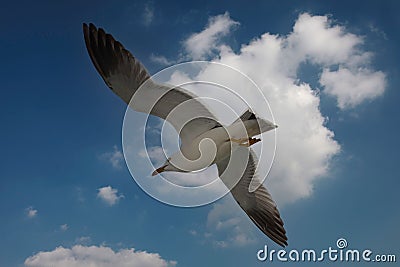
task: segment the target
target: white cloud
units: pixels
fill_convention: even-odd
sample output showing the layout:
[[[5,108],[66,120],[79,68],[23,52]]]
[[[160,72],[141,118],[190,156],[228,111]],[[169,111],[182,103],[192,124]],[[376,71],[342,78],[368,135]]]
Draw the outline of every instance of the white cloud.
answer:
[[[328,69],[324,69],[320,78],[320,82],[325,88],[324,92],[330,95],[337,97],[338,105],[341,109],[352,108],[367,100],[372,100],[383,94],[386,84],[385,74],[383,72],[379,71],[374,72],[368,69],[361,68],[354,71],[343,67],[341,67],[336,71],[331,71]]]
[[[163,66],[168,66],[173,64],[177,62],[167,59],[165,56],[152,54],[150,55],[150,59],[153,63],[154,62]]]
[[[118,190],[111,187],[112,186],[107,186],[105,187],[99,188],[98,191],[97,197],[101,199],[106,203],[111,206],[112,206],[118,203],[119,200],[125,196],[121,194],[118,195]]]
[[[28,218],[33,218],[37,216],[38,212],[39,211],[35,209],[31,206],[27,208],[26,207],[25,211]]]
[[[142,22],[145,26],[149,26],[153,21],[154,17],[154,7],[152,2],[149,2],[145,4],[144,11],[142,15]]]
[[[300,63],[308,60],[320,66],[324,69],[320,79],[320,84],[326,89],[322,92],[337,98],[339,108],[344,109],[353,108],[365,101],[375,99],[383,94],[386,86],[385,75],[382,71],[374,71],[371,67],[371,62],[372,53],[368,51],[364,51],[361,46],[364,42],[364,38],[360,36],[347,32],[346,28],[337,25],[333,25],[332,21],[326,16],[313,16],[306,13],[300,15],[293,28],[293,32],[286,39],[287,46],[285,50],[294,71],[298,69]],[[339,65],[338,71],[330,71],[330,67]]]
[[[340,145],[334,140],[334,132],[326,127],[326,118],[320,113],[320,97],[317,90],[297,76],[299,69],[303,63],[310,63],[318,67],[319,82],[323,86],[322,92],[337,98],[339,109],[353,108],[367,100],[371,101],[384,93],[386,83],[384,72],[374,71],[371,62],[373,53],[362,49],[364,38],[349,32],[344,26],[335,25],[328,16],[315,16],[305,13],[300,14],[294,25],[292,32],[287,35],[276,35],[265,33],[247,44],[243,44],[239,52],[235,52],[214,35],[205,33],[212,23],[200,34],[194,34],[184,42],[184,47],[191,58],[203,58],[210,55],[206,51],[214,50],[214,61],[229,65],[241,71],[255,81],[268,100],[274,114],[275,120],[279,126],[277,130],[277,150],[274,163],[266,182],[267,187],[280,208],[287,204],[311,195],[316,181],[328,175],[332,158],[340,152]],[[225,247],[233,244],[242,245],[252,242],[252,223],[231,198],[214,205],[208,216],[207,225],[215,246]],[[223,73],[213,73],[211,67],[202,72],[200,80],[212,80],[215,75],[223,76]],[[265,108],[262,102],[255,100],[252,108],[257,112]],[[219,90],[207,91],[207,96],[224,99],[217,95],[224,94]],[[223,15],[225,21],[231,21],[227,13]],[[227,33],[231,26],[225,26],[223,33]],[[204,43],[196,43],[201,38],[206,39]],[[229,77],[234,84],[235,77]]]
[[[332,23],[328,16],[313,16],[307,13],[304,13],[299,16],[293,28],[293,32],[286,39],[288,48],[287,51],[294,53],[290,56],[296,55],[297,59],[303,61],[307,59],[319,64],[336,64],[348,61],[352,56],[358,54],[358,45],[362,44],[363,40],[360,36],[347,32],[344,27],[337,25],[332,25]],[[298,64],[299,62],[293,62]]]
[[[63,224],[61,225],[60,226],[60,230],[63,231],[67,231],[69,227],[67,224]]]
[[[140,157],[145,158],[149,157],[156,166],[160,165],[164,163],[166,159],[163,148],[159,146],[155,146],[147,149],[147,151],[143,150],[139,151],[139,153],[138,153]]]
[[[258,73],[263,72],[262,82],[266,83],[266,79],[270,79],[270,87],[289,78],[289,85],[297,79],[297,72],[303,62],[310,62],[324,69],[321,76],[320,84],[325,87],[323,92],[337,98],[339,109],[353,108],[367,100],[371,100],[382,95],[386,86],[385,73],[378,71],[374,71],[371,65],[372,52],[362,50],[364,37],[348,32],[344,26],[335,25],[328,16],[313,16],[307,13],[300,14],[294,25],[292,32],[286,36],[274,35],[267,33],[247,44],[243,45],[238,54],[233,53],[229,45],[221,43],[219,34],[214,35],[212,30],[215,26],[212,22],[225,21],[218,26],[222,33],[227,34],[232,25],[238,24],[229,18],[229,13],[210,18],[210,23],[203,32],[193,34],[183,42],[189,57],[196,59],[203,59],[208,56],[212,56],[209,51],[219,52],[215,59],[223,63],[230,64],[243,71],[251,77],[257,79]],[[339,66],[341,71],[328,71],[333,67]],[[248,62],[247,71],[243,68],[243,61]],[[342,78],[346,81],[341,82]]]
[[[151,253],[144,251],[137,251],[133,248],[116,251],[108,247],[100,246],[88,246],[76,245],[71,248],[58,247],[51,251],[45,252],[39,252],[32,256],[27,258],[24,263],[25,266],[36,267],[85,267],[89,266],[104,267],[112,267],[116,266],[121,267],[162,267],[175,266],[177,261],[168,261],[164,259],[157,253]]]
[[[252,230],[254,228],[249,219],[233,199],[229,196],[214,204],[212,210],[208,213],[207,224],[208,233],[213,233],[206,236],[211,241],[213,245],[220,248],[245,246],[256,241],[254,234]]]
[[[100,157],[102,159],[109,161],[113,168],[117,169],[121,169],[122,167],[122,163],[124,159],[122,152],[120,151],[116,145],[114,145],[113,150],[115,151],[103,153]]]
[[[208,24],[203,31],[193,34],[182,43],[189,57],[195,60],[199,60],[204,59],[209,56],[218,49],[218,46],[221,40],[220,39],[225,36],[229,33],[233,26],[238,25],[239,23],[231,19],[227,11],[225,14],[212,17],[209,18]]]
[[[267,185],[270,189],[271,193],[280,206],[308,196],[312,193],[314,182],[327,174],[331,158],[339,152],[340,147],[334,139],[334,133],[326,127],[324,117],[319,110],[320,98],[310,85],[299,80],[295,75],[301,63],[309,57],[304,56],[302,61],[293,56],[293,51],[303,50],[303,45],[299,48],[297,44],[302,43],[304,34],[310,37],[307,28],[303,29],[305,23],[313,31],[319,29],[321,35],[341,38],[346,35],[340,34],[330,33],[331,29],[323,24],[323,19],[302,14],[295,25],[295,32],[285,37],[266,33],[247,44],[243,45],[238,53],[234,53],[227,44],[213,60],[233,67],[241,71],[254,80],[268,100],[274,114],[275,120],[279,126],[277,130],[277,151],[273,167],[270,173]],[[326,57],[334,58],[337,54],[344,58],[349,52],[351,48],[341,53],[334,53],[334,47],[328,47],[326,53],[322,49],[324,44],[320,44],[315,47],[316,52],[312,54],[317,63]],[[216,73],[211,68],[202,72],[200,80],[214,80],[217,74],[220,78],[223,73]],[[260,114],[265,107],[264,101],[253,99],[251,108]],[[220,90],[209,91],[209,96],[219,99],[225,98],[217,95],[226,94]],[[253,94],[244,88],[241,94],[251,98]],[[228,78],[235,84],[235,77]],[[307,50],[306,52],[309,56],[313,50]],[[296,36],[295,41],[291,41],[294,33]],[[324,40],[331,41],[327,36]],[[348,43],[357,43],[356,40]]]
[[[374,71],[371,65],[372,52],[362,50],[362,45],[364,41],[362,37],[348,32],[345,27],[334,24],[328,16],[315,16],[306,13],[300,14],[294,25],[292,32],[287,35],[273,35],[269,33],[264,33],[258,38],[253,39],[249,44],[243,44],[239,52],[234,53],[228,44],[222,44],[218,39],[210,40],[207,46],[212,47],[219,45],[220,49],[218,54],[214,57],[214,61],[229,65],[241,71],[255,81],[268,100],[274,114],[275,120],[279,126],[277,130],[277,151],[273,167],[268,178],[267,184],[273,196],[280,205],[292,202],[308,196],[312,193],[315,181],[327,175],[332,157],[339,153],[341,147],[334,139],[334,132],[326,127],[326,119],[320,112],[320,98],[317,90],[297,76],[298,71],[302,63],[309,62],[319,67],[321,77],[320,82],[324,87],[322,91],[338,99],[338,106],[342,109],[356,106],[367,100],[372,100],[384,93],[385,85],[385,73],[378,71]],[[200,80],[215,80],[214,76],[224,74],[213,72],[211,68],[202,72]],[[260,114],[261,109],[265,109],[264,103],[255,99],[253,109]],[[208,96],[223,99],[221,90],[207,91]],[[339,65],[339,71],[328,71]],[[229,14],[224,14],[225,20],[230,21]],[[229,77],[233,84],[236,77]],[[242,95],[247,93],[243,88]],[[247,94],[251,99],[251,93]],[[183,44],[188,45],[187,41]]]

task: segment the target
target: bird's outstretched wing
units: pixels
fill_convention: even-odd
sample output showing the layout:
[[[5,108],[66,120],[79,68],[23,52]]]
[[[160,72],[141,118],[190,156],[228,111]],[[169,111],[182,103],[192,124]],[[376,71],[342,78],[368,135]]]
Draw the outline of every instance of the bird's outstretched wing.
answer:
[[[159,84],[152,81],[149,74],[143,65],[136,58],[108,33],[92,24],[83,24],[83,30],[86,46],[91,59],[98,72],[110,89],[135,110],[141,112],[154,115],[170,122],[180,135],[183,144],[187,140],[191,140],[202,133],[220,125],[213,114],[210,112],[206,106],[196,99],[196,96],[180,87],[174,87],[164,84]],[[175,112],[173,116],[168,116],[171,111],[188,100],[187,107],[183,107],[184,111]],[[134,101],[130,103],[132,96],[137,93],[140,86],[143,86]],[[190,120],[190,127],[185,126]]]
[[[257,179],[256,174],[256,165],[257,159],[254,153],[251,149],[244,147],[240,147],[234,151],[232,155],[217,163],[218,172],[220,177],[230,190],[236,201],[260,230],[275,242],[281,246],[287,246],[287,238],[282,219],[276,205],[264,185],[259,183],[258,187],[255,191],[249,190],[252,179]],[[241,172],[242,174],[240,180],[236,183],[232,179],[232,175],[238,172],[237,168],[241,165],[245,167]],[[233,162],[229,163],[231,157]]]

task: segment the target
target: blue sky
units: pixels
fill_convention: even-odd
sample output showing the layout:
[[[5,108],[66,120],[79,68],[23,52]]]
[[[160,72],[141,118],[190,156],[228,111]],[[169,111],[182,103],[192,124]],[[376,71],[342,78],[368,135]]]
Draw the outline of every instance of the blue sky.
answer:
[[[258,266],[280,264],[256,261],[256,252],[266,244],[273,248],[278,248],[242,216],[237,227],[249,230],[250,239],[243,243],[234,243],[235,229],[217,230],[210,219],[210,214],[219,212],[218,207],[238,208],[229,205],[230,198],[199,208],[177,208],[160,203],[143,192],[133,180],[122,158],[122,124],[126,105],[107,88],[91,63],[85,48],[81,29],[83,22],[92,22],[110,32],[144,63],[151,74],[176,61],[196,59],[193,47],[184,46],[188,40],[211,25],[210,18],[223,17],[238,24],[226,28],[228,32],[219,36],[211,53],[200,53],[206,59],[228,59],[219,45],[229,46],[232,54],[245,55],[241,48],[269,33],[287,41],[301,15],[327,17],[332,28],[338,25],[348,40],[362,40],[355,52],[350,47],[342,61],[335,61],[335,53],[316,52],[300,45],[304,38],[293,42],[309,59],[301,63],[291,79],[306,83],[314,90],[319,89],[317,114],[330,119],[323,126],[335,134],[322,144],[329,147],[320,165],[311,167],[329,166],[320,176],[310,176],[312,190],[296,192],[297,183],[288,189],[292,200],[286,203],[279,190],[279,182],[271,185],[271,195],[276,195],[289,237],[289,250],[311,248],[318,250],[333,246],[339,237],[345,237],[352,248],[368,248],[377,253],[398,253],[400,215],[397,207],[399,180],[398,162],[399,98],[399,18],[396,12],[400,6],[396,1],[337,2],[315,1],[257,1],[253,3],[226,1],[192,3],[188,1],[159,2],[155,1],[101,1],[81,3],[61,2],[17,2],[3,3],[0,11],[2,78],[1,118],[2,128],[0,141],[2,146],[0,200],[0,266],[23,266],[27,258],[43,251],[54,252],[61,245],[68,254],[74,247],[82,249],[92,246],[112,249],[114,264],[118,266],[119,253],[132,249],[150,253],[149,262],[138,266],[162,266],[166,264],[180,266]],[[368,69],[367,77],[381,72],[385,80],[371,80],[383,91],[376,95],[362,87],[359,95],[349,101],[347,92],[337,91],[337,76],[330,80],[328,73],[323,87],[321,77],[324,67],[333,72],[344,64],[363,77],[362,69]],[[277,123],[285,129],[284,110],[293,110],[287,106],[273,105],[273,110],[283,118]],[[364,62],[351,64],[351,54],[369,57]],[[312,142],[310,150],[304,152],[305,157],[322,146]],[[275,171],[278,178],[284,162],[281,158]],[[143,259],[131,250],[132,262]],[[244,72],[252,66],[242,62]],[[340,97],[344,98],[342,107],[337,103]],[[256,83],[262,75],[254,74]],[[341,147],[336,152],[334,143]]]

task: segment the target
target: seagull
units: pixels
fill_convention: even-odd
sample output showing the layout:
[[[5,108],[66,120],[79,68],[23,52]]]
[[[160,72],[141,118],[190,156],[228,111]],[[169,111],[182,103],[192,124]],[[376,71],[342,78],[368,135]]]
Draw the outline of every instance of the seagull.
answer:
[[[157,83],[153,81],[142,63],[137,59],[118,41],[110,34],[92,24],[83,23],[83,29],[84,39],[90,59],[108,87],[126,103],[133,110],[153,115],[169,122],[179,134],[181,142],[180,149],[166,160],[164,164],[155,170],[152,175],[157,175],[164,172],[192,172],[203,169],[216,164],[219,177],[228,188],[236,201],[248,216],[261,231],[280,246],[284,247],[288,245],[286,233],[282,219],[275,203],[266,188],[258,179],[254,179],[258,182],[255,190],[250,190],[253,178],[258,178],[256,170],[258,160],[254,152],[250,147],[262,139],[254,137],[278,127],[271,122],[260,118],[249,109],[237,118],[231,125],[223,126],[206,106],[192,93],[180,87]],[[235,172],[240,162],[244,163],[240,175]],[[184,112],[174,112],[174,109],[179,109],[183,104]],[[236,180],[233,176],[239,176]],[[185,108],[185,103],[189,103]],[[170,113],[175,115],[170,117]],[[135,94],[139,95],[132,98]]]

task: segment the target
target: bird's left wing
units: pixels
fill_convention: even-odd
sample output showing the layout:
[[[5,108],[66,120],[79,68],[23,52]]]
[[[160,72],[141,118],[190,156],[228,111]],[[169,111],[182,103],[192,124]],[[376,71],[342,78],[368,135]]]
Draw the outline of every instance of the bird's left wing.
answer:
[[[217,163],[218,172],[221,179],[230,190],[235,199],[240,206],[261,231],[278,244],[282,246],[287,246],[287,240],[285,228],[276,205],[264,185],[258,182],[258,188],[254,191],[250,192],[250,185],[253,179],[258,179],[256,176],[256,165],[257,159],[253,151],[245,147],[240,147],[232,153],[232,155]],[[240,180],[236,183],[232,183],[232,175],[241,171],[242,172]],[[243,169],[241,170],[237,170],[238,166],[242,166],[246,168],[238,167]],[[233,162],[229,163],[231,157]]]
[[[83,30],[86,46],[91,59],[94,65],[101,76],[110,89],[135,110],[141,112],[154,115],[170,122],[179,134],[183,142],[194,138],[202,133],[220,125],[215,117],[204,104],[197,100],[195,95],[179,87],[175,87],[164,84],[158,84],[151,80],[149,74],[143,65],[119,42],[101,28],[97,28],[92,24],[83,24]],[[172,116],[168,116],[171,111],[186,101],[189,101],[183,111],[175,112]],[[139,94],[135,96],[133,103],[130,101],[135,92]],[[143,87],[138,93],[138,90],[142,85]],[[190,127],[186,126],[189,121]]]

